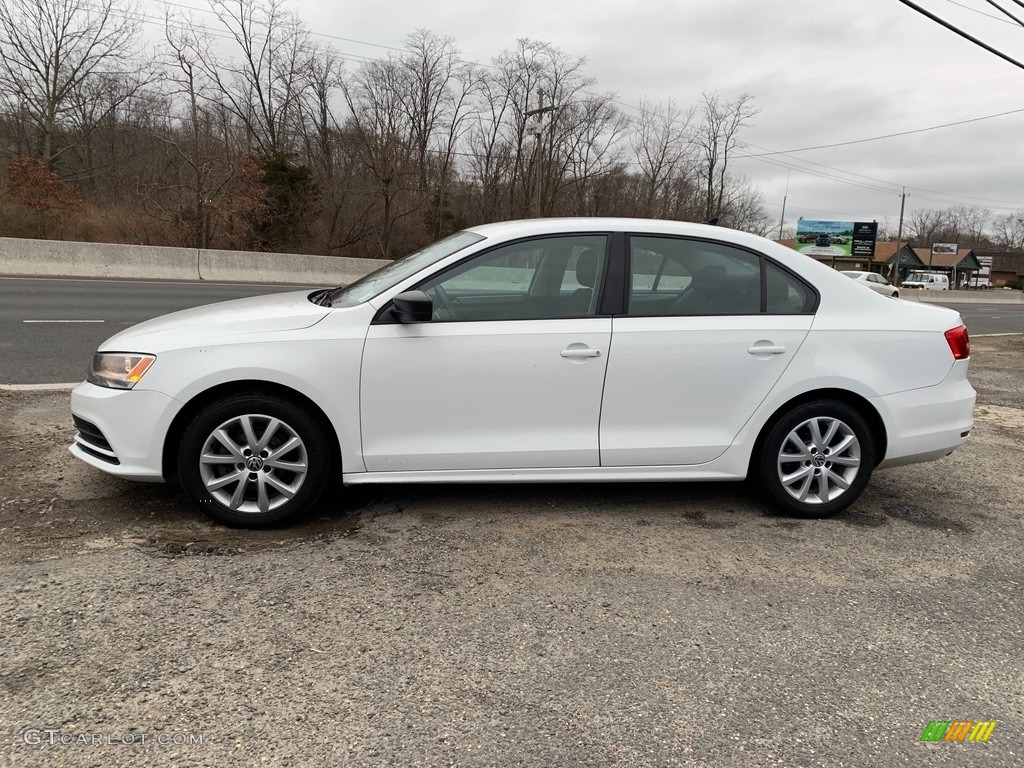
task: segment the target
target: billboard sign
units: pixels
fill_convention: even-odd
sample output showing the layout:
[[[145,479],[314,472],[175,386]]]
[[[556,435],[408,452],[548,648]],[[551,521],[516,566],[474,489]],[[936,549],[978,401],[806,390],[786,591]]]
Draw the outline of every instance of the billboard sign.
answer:
[[[875,254],[875,248],[878,226],[877,222],[859,222],[854,224],[854,229],[852,239],[852,255],[856,257],[864,257],[868,259],[873,259]]]
[[[942,254],[956,254],[959,249],[957,243],[933,243],[931,247],[931,255],[934,256]]]
[[[869,222],[831,221],[800,219],[797,224],[795,250],[810,256],[829,256],[837,258],[850,258],[855,257],[872,258],[874,254],[875,241],[877,234],[877,223]]]

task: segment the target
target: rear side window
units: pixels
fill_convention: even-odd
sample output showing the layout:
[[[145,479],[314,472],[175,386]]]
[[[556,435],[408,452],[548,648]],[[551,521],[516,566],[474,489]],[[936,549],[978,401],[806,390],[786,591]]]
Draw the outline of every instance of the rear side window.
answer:
[[[630,240],[630,298],[628,314],[640,316],[678,315],[720,315],[755,314],[760,312],[760,258],[756,255],[721,243],[656,236],[632,236]]]
[[[768,314],[801,314],[813,311],[815,300],[815,296],[804,283],[772,262],[766,259],[765,264],[766,296],[766,310]]]
[[[801,280],[763,256],[725,243],[664,236],[634,236],[629,237],[630,271],[630,290],[628,314],[635,316],[705,316],[771,314],[799,314],[813,312],[817,295]]]

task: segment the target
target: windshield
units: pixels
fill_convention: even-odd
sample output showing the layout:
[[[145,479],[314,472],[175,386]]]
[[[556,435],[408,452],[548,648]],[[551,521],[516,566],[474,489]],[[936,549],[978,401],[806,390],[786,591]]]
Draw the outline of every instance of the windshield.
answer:
[[[395,261],[375,271],[344,287],[336,289],[330,293],[330,306],[346,307],[364,303],[416,273],[422,269],[484,239],[481,235],[466,231],[455,234]]]
[[[930,278],[930,275],[926,273],[911,273],[904,282],[912,281],[917,282],[928,282]]]

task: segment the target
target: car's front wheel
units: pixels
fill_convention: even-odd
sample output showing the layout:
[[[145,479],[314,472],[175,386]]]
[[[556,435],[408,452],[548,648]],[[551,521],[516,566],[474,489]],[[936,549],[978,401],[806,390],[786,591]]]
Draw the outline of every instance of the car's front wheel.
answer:
[[[330,446],[318,420],[305,409],[278,397],[259,394],[236,395],[214,403],[199,412],[184,432],[178,455],[178,475],[184,490],[201,511],[217,522],[233,527],[263,528],[295,522],[311,509],[325,487],[330,469]]]
[[[762,490],[775,507],[791,515],[812,518],[824,517],[838,513],[853,504],[866,487],[876,462],[874,443],[870,430],[861,415],[850,405],[836,400],[820,400],[798,406],[781,417],[771,426],[764,440],[759,458],[759,478]]]

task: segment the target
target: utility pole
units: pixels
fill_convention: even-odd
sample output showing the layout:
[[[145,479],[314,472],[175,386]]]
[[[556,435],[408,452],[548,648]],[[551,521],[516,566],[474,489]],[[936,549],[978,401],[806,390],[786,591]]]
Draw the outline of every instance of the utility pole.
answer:
[[[543,102],[544,98],[544,89],[538,89],[538,109],[530,110],[525,113],[526,118],[536,117],[536,121],[532,123],[528,122],[525,128],[526,132],[534,135],[536,140],[535,145],[535,188],[532,196],[531,211],[533,217],[539,217],[541,213],[541,192],[542,188],[541,181],[541,135],[543,127],[542,117],[544,113],[553,111],[557,108],[553,105],[545,107]]]
[[[900,269],[902,263],[901,248],[902,230],[904,218],[905,201],[907,197],[904,185],[901,195],[901,206],[898,230],[896,256],[897,256],[896,269],[896,273],[894,283],[898,288],[901,283],[901,273]]]
[[[787,169],[787,179],[782,208],[782,214],[780,218],[780,222],[778,239],[781,240],[783,236],[783,230],[785,218],[785,212],[788,195],[788,190],[790,173]]]

